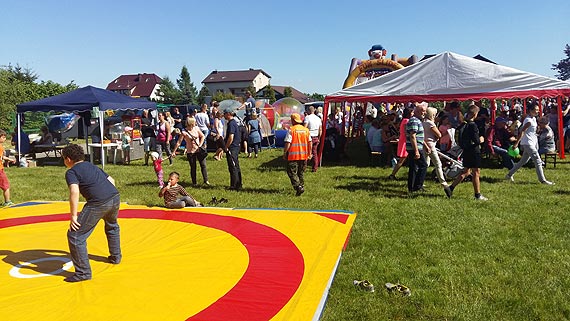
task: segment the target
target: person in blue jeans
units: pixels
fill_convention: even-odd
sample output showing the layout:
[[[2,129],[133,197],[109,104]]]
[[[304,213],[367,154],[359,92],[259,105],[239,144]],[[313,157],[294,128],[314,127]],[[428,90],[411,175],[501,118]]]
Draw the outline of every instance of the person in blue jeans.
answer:
[[[92,279],[92,274],[86,244],[87,239],[102,218],[105,223],[105,233],[107,238],[110,255],[107,262],[114,264],[119,264],[122,258],[120,243],[120,229],[117,220],[120,203],[120,195],[115,186],[114,179],[98,167],[89,162],[84,161],[85,155],[83,148],[75,143],[65,147],[62,151],[62,155],[65,165],[68,169],[65,175],[66,181],[69,188],[70,224],[67,234],[69,248],[72,261],[75,268],[75,273],[64,280],[68,282],[78,282]],[[79,194],[85,198],[86,203],[78,214]]]

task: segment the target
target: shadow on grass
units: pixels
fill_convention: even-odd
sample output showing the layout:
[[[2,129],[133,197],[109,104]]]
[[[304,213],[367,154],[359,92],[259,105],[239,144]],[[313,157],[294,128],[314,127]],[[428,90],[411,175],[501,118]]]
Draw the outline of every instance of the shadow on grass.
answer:
[[[556,190],[554,193],[558,195],[570,195],[570,190]]]
[[[281,157],[277,157],[267,162],[260,164],[257,170],[261,172],[283,171],[285,171],[286,167],[286,161]]]
[[[400,198],[405,199],[418,197],[441,198],[443,195],[443,189],[441,193],[426,192],[419,192],[408,194],[407,187],[402,185],[402,182],[384,179],[385,180],[380,180],[376,177],[372,177],[355,175],[348,178],[349,179],[358,181],[338,185],[334,188],[345,190],[352,192],[359,191],[366,191],[372,193],[377,193],[387,198]],[[345,177],[337,176],[336,179],[348,179]]]

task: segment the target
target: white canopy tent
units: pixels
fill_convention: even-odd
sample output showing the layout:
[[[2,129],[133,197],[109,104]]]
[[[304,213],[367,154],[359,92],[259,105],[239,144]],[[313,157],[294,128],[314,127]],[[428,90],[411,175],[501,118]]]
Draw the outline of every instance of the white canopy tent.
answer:
[[[570,82],[563,81],[487,62],[450,52],[445,52],[405,68],[397,70],[363,83],[330,94],[325,97],[324,115],[328,115],[329,103],[374,102],[401,103],[426,101],[426,102],[462,100],[473,100],[490,99],[492,104],[491,113],[495,115],[495,99],[532,98],[557,98],[558,108],[558,133],[560,145],[559,149],[560,157],[565,159],[564,152],[562,117],[562,96],[570,96]],[[323,144],[318,152],[322,154]],[[323,132],[322,141],[324,141],[325,131]]]

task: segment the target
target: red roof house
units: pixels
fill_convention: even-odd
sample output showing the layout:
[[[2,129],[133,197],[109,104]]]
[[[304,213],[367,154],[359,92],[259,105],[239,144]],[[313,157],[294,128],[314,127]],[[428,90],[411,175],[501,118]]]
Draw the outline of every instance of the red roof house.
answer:
[[[121,93],[133,97],[152,99],[160,99],[156,92],[160,89],[160,83],[163,81],[160,77],[153,73],[152,74],[142,73],[143,74],[126,75],[122,75],[109,83],[106,89],[115,92]]]

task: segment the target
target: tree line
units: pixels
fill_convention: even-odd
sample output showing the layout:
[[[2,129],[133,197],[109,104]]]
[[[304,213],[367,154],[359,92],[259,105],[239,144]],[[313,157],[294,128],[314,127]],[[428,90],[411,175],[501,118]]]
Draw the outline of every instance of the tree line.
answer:
[[[21,103],[44,98],[56,95],[77,89],[79,87],[72,81],[65,85],[58,84],[50,80],[37,82],[39,76],[30,68],[9,64],[0,68],[0,128],[11,132],[15,126],[16,105]],[[26,120],[23,127],[27,131],[39,129],[45,122],[45,113],[40,112],[36,113],[28,113]]]

